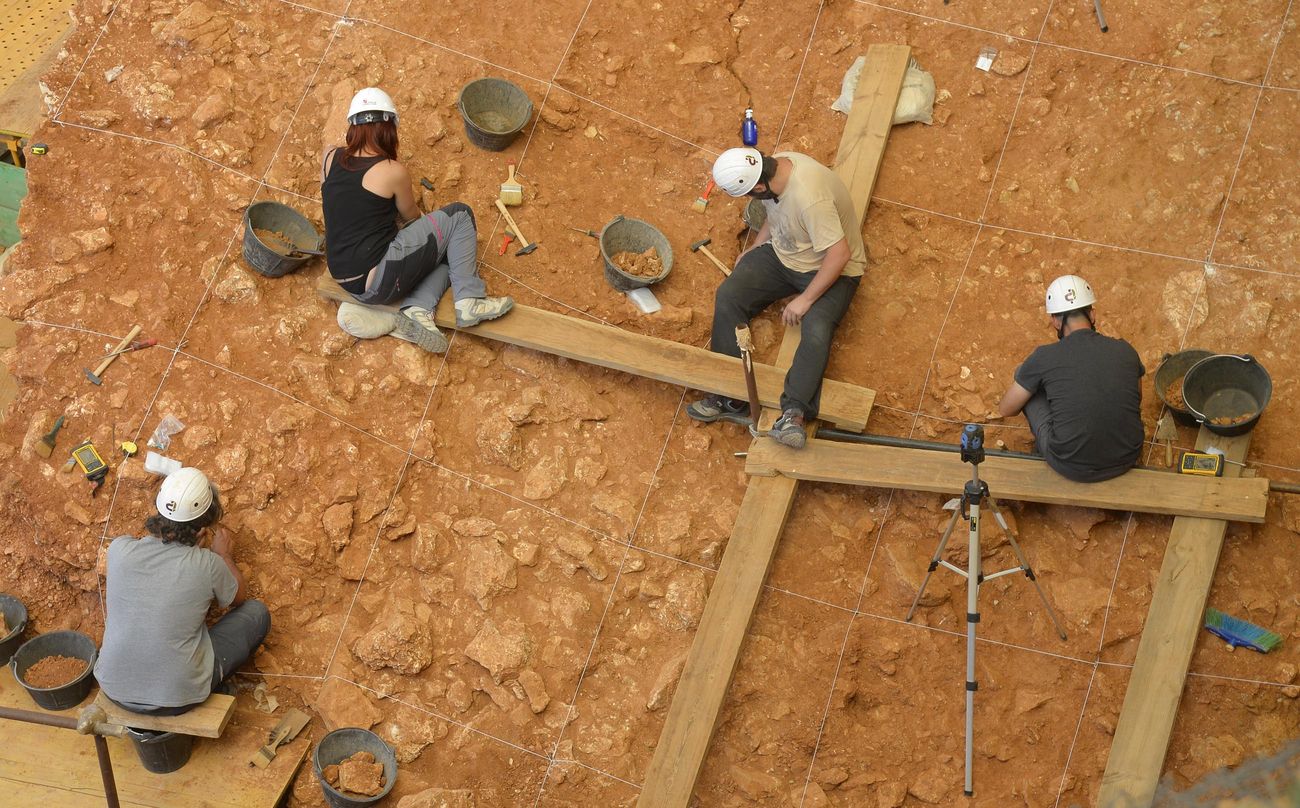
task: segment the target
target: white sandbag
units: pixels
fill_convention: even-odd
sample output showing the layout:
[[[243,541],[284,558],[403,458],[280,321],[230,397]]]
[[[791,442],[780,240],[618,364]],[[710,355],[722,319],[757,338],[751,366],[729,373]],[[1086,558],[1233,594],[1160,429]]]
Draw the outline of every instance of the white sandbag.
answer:
[[[928,125],[932,123],[932,113],[936,90],[933,77],[921,68],[913,57],[909,62],[893,121],[894,125],[918,121]],[[847,115],[851,109],[859,78],[866,61],[866,56],[860,56],[852,64],[842,80],[841,94],[830,107]]]
[[[342,330],[352,336],[363,339],[373,339],[387,335],[395,328],[398,314],[390,311],[349,302],[342,302],[339,306],[337,322]]]

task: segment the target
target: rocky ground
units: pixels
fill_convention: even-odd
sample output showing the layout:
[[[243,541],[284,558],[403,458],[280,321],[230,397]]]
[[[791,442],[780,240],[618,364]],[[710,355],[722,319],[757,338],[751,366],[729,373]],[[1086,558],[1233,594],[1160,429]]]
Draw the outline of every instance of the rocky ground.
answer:
[[[1272,372],[1275,394],[1248,456],[1264,476],[1300,480],[1300,448],[1289,429],[1300,388],[1295,163],[1300,34],[1284,0],[1106,1],[1111,33],[1099,33],[1086,3],[795,2],[453,1],[435,15],[389,0],[102,0],[78,5],[77,26],[43,88],[55,118],[38,133],[50,153],[32,160],[21,243],[0,274],[0,311],[22,325],[3,358],[20,387],[0,429],[0,588],[25,600],[38,630],[103,631],[98,555],[106,538],[141,530],[157,480],[114,452],[114,472],[97,498],[78,475],[59,473],[67,446],[145,440],[166,414],[186,423],[167,454],[208,471],[222,490],[240,561],[274,625],[248,679],[319,717],[314,729],[366,725],[394,744],[402,767],[392,802],[401,806],[633,805],[745,489],[740,427],[693,425],[681,411],[690,391],[458,334],[445,358],[390,339],[357,342],[336,328],[334,306],[313,295],[319,262],[278,280],[252,273],[239,257],[245,207],[266,198],[296,206],[319,226],[318,155],[341,136],[348,99],[361,85],[383,85],[401,107],[402,159],[435,186],[422,205],[464,200],[478,211],[484,275],[491,289],[537,307],[704,346],[719,272],[687,245],[708,236],[721,260],[733,261],[743,238],[739,204],[716,195],[703,216],[691,210],[715,153],[734,144],[743,107],[753,105],[766,149],[780,145],[832,160],[844,120],[830,109],[846,67],[873,42],[907,42],[939,89],[933,123],[894,129],[864,233],[874,260],[840,333],[828,375],[878,390],[870,431],[954,441],[960,423],[988,413],[1027,351],[1052,337],[1039,311],[1045,281],[1078,270],[1099,290],[1101,329],[1130,339],[1149,368],[1182,346],[1252,353]],[[956,579],[936,577],[914,624],[902,622],[946,515],[933,495],[804,484],[788,523],[696,792],[700,806],[1092,805],[1171,523],[1169,518],[1004,503],[1070,636],[1057,641],[1032,589],[1012,576],[984,588],[974,800],[961,797],[963,602]],[[1165,768],[1175,787],[1279,748],[1300,732],[1300,567],[1293,558],[1300,503],[1275,494],[1266,525],[1231,528],[1210,604],[1278,631],[1285,643],[1267,657],[1200,642]],[[673,244],[673,272],[654,288],[664,310],[644,316],[604,282],[597,243],[570,227],[598,229],[619,213],[653,222]],[[484,75],[511,79],[530,95],[536,115],[506,153],[482,152],[467,141],[455,103],[464,83]],[[519,161],[526,202],[514,215],[540,249],[530,256],[496,255],[501,228],[491,204],[509,158]],[[81,372],[134,324],[166,345],[122,357],[94,387]],[[771,313],[753,324],[760,355],[771,359],[782,334]],[[61,413],[69,420],[49,461],[31,447]],[[294,783],[292,806],[323,804],[309,768]],[[1030,445],[1018,418],[989,430],[1011,449]],[[989,537],[988,567],[1011,563],[1005,542]],[[1160,410],[1148,377],[1143,404],[1149,435]],[[1000,52],[991,73],[973,67],[983,46]]]

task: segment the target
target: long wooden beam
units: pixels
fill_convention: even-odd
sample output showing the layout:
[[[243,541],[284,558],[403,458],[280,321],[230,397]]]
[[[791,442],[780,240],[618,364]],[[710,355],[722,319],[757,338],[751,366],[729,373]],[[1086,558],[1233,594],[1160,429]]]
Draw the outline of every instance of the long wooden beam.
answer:
[[[1195,643],[1201,632],[1203,614],[1227,528],[1224,520],[1181,517],[1174,520],[1114,735],[1097,805],[1107,808],[1145,808],[1152,803],[1160,777]],[[1228,438],[1214,436],[1202,427],[1196,447],[1218,446],[1230,460],[1244,461],[1251,435]],[[1236,477],[1240,467],[1228,463],[1224,475]]]
[[[506,316],[461,330],[470,334],[706,392],[717,393],[743,400],[748,397],[740,360],[697,347],[623,330],[582,318],[568,316],[517,304]],[[870,389],[836,381],[826,381],[823,387],[821,417],[849,431],[863,431],[876,394]],[[776,367],[755,363],[760,399],[765,406],[778,405],[785,373]],[[352,303],[353,299],[325,274],[317,283],[317,293],[329,299]],[[444,296],[434,316],[440,328],[455,329],[455,314],[450,296]]]
[[[689,803],[736,666],[750,622],[797,490],[797,481],[786,478],[751,479],[688,656],[638,800],[638,808],[685,808]],[[851,190],[861,226],[879,169],[910,54],[909,46],[878,45],[869,47],[867,64],[861,75],[853,109],[843,135],[835,169]],[[776,367],[788,368],[800,340],[798,327],[786,330]],[[760,424],[768,427],[776,414],[765,408]],[[768,439],[758,439],[753,444],[773,443]],[[821,418],[825,418],[825,385]],[[815,423],[810,425],[810,435],[815,433]]]
[[[979,467],[981,478],[987,482],[994,497],[1002,499],[1257,523],[1263,523],[1268,502],[1268,480],[1260,478],[1236,479],[1181,475],[1167,472],[1135,469],[1115,479],[1094,483],[1075,483],[1055,473],[1040,460],[989,457]],[[919,449],[813,440],[802,450],[792,450],[770,441],[756,441],[746,460],[746,473],[763,477],[778,475],[804,480],[959,495],[971,475],[971,468],[955,454]]]

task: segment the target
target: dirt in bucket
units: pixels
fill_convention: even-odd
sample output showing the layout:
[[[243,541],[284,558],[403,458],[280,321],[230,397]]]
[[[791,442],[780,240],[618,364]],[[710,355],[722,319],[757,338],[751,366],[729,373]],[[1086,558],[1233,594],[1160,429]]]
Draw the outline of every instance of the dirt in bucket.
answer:
[[[9,634],[10,630],[4,617],[3,613],[0,613],[0,638],[6,637]]]
[[[301,249],[287,236],[280,232],[254,228],[254,232],[257,237],[265,246],[281,255],[287,255],[296,250]]]
[[[22,678],[28,685],[38,688],[53,688],[68,684],[79,677],[85,670],[87,666],[86,660],[78,658],[55,655],[43,658],[29,668]]]
[[[492,133],[506,133],[516,128],[508,114],[496,111],[487,110],[471,115],[474,124],[483,130]]]
[[[337,764],[323,767],[322,774],[328,784],[341,792],[357,794],[363,796],[376,796],[382,792],[386,783],[383,765],[376,762],[374,755],[367,751],[360,751]]]
[[[1185,377],[1181,376],[1168,385],[1164,392],[1164,396],[1166,401],[1170,407],[1181,410],[1186,410],[1186,405],[1183,395],[1183,383]]]
[[[1255,413],[1247,413],[1242,415],[1232,416],[1225,416],[1210,418],[1210,423],[1219,426],[1231,426],[1244,423],[1255,417]]]
[[[663,271],[663,263],[657,251],[653,246],[640,253],[627,251],[616,253],[612,259],[614,264],[621,270],[629,275],[644,278],[658,277]]]

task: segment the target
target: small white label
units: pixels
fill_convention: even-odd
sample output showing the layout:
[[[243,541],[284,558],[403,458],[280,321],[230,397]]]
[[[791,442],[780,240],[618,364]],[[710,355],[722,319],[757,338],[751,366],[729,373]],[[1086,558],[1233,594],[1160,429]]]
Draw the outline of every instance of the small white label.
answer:
[[[975,65],[977,69],[988,72],[997,56],[997,49],[990,46],[984,46],[981,49]]]

